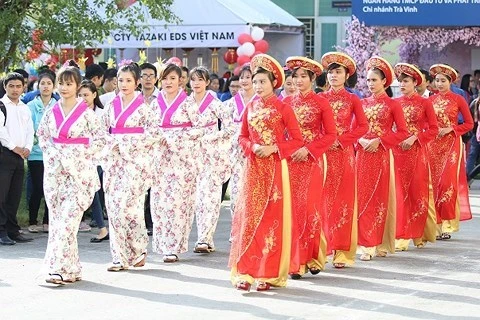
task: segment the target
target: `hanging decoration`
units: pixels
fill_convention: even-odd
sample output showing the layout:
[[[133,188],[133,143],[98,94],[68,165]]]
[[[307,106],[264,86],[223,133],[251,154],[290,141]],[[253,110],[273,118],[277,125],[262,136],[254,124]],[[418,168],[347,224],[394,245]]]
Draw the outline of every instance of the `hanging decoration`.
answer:
[[[220,48],[208,48],[212,51],[211,56],[211,69],[212,73],[217,73],[219,68],[218,53],[218,49]]]

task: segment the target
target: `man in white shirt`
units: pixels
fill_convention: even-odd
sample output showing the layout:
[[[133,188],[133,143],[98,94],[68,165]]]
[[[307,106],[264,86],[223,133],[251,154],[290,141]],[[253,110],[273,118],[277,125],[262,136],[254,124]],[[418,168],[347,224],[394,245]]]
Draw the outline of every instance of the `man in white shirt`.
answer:
[[[430,92],[428,89],[433,79],[429,73],[429,72],[423,69],[419,70],[421,71],[423,80],[421,85],[416,87],[416,90],[419,95],[425,98],[427,98],[430,96]]]
[[[16,217],[22,193],[24,172],[24,161],[29,155],[33,147],[34,130],[30,109],[20,100],[24,87],[24,79],[22,75],[14,72],[7,75],[4,80],[4,86],[6,93],[0,101],[5,105],[7,111],[5,120],[5,115],[0,112],[0,140],[2,151],[0,159],[0,245],[13,245],[17,242],[28,242],[34,239],[24,237],[20,232],[20,228]]]

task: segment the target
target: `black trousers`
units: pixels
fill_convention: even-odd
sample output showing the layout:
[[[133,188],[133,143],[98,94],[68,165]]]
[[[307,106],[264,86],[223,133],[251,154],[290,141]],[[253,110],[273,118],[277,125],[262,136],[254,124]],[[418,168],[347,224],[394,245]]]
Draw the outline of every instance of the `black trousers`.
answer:
[[[225,197],[226,192],[228,187],[229,181],[231,179],[228,179],[222,186],[222,190],[221,199],[222,203]]]
[[[44,196],[43,183],[44,169],[43,160],[36,160],[34,161],[28,161],[28,167],[31,176],[32,190],[29,202],[29,225],[36,225],[38,221],[37,221],[40,204],[41,200]],[[48,208],[46,204],[45,205],[43,220],[43,224],[48,224]]]
[[[153,227],[153,223],[151,215],[150,202],[150,193],[151,189],[149,189],[146,196],[145,203],[145,208],[144,215],[146,227],[148,229],[152,229]]]
[[[22,157],[11,151],[7,148],[3,147],[3,151],[0,155],[0,236],[11,235],[11,236],[18,235],[20,228],[17,221],[17,213],[22,193],[24,173],[24,161]]]

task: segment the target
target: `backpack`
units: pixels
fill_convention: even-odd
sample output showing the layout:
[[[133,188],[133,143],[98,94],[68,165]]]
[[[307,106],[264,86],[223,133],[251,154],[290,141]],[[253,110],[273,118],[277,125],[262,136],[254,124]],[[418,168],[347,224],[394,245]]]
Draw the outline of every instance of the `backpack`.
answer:
[[[3,124],[5,127],[7,118],[7,113],[6,108],[3,102],[1,100],[0,102],[0,110],[4,115],[4,124]],[[3,147],[1,143],[0,144],[0,153],[3,152]]]

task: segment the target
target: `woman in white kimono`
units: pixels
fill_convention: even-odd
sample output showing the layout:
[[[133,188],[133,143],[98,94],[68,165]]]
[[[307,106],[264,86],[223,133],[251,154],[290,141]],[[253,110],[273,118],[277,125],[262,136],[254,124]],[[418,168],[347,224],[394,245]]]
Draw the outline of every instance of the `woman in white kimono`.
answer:
[[[238,140],[241,129],[243,115],[247,105],[255,99],[257,98],[253,88],[252,73],[249,65],[242,67],[239,77],[239,80],[241,88],[237,94],[226,102],[225,103],[231,114],[235,128],[235,133],[232,137],[232,147],[230,153],[231,168],[232,168],[230,180],[230,196],[231,204],[230,208],[232,217],[233,217],[238,194],[241,182],[240,180],[246,160],[243,152],[239,145]]]
[[[199,113],[199,122],[193,125],[206,131],[200,141],[201,170],[197,184],[196,204],[195,209],[198,237],[194,251],[196,253],[209,253],[215,251],[213,238],[219,218],[221,203],[220,195],[223,183],[228,179],[231,170],[230,165],[229,152],[231,148],[231,138],[235,131],[231,116],[226,106],[211,93],[207,88],[210,82],[208,70],[203,67],[196,67],[190,71],[190,85],[193,93],[186,99],[186,103],[193,109],[197,109]],[[219,119],[221,123],[221,130],[219,130],[218,123]]]
[[[119,69],[117,77],[118,81],[119,94],[106,106],[103,117],[105,128],[108,133],[107,147],[108,153],[102,166],[104,170],[104,183],[106,208],[109,215],[110,245],[112,260],[112,265],[106,270],[115,272],[128,269],[129,266],[138,267],[144,266],[147,253],[148,237],[144,219],[144,209],[145,195],[152,183],[152,172],[151,168],[153,144],[160,141],[159,130],[155,122],[156,113],[144,100],[143,95],[135,90],[139,83],[140,77],[140,68],[134,64],[126,64]]]
[[[153,251],[164,255],[163,261],[169,263],[178,261],[178,254],[186,252],[188,248],[188,238],[193,222],[195,207],[196,184],[200,169],[201,156],[199,158],[200,146],[200,139],[203,134],[204,129],[194,128],[193,124],[199,124],[198,106],[186,103],[187,95],[180,85],[181,69],[173,64],[167,64],[160,75],[162,90],[156,100],[152,102],[152,106],[157,112],[159,118],[158,125],[162,131],[163,140],[160,146],[154,150],[153,166],[155,171],[155,176],[150,195],[150,200],[154,232],[152,241]]]
[[[94,160],[105,144],[104,134],[101,130],[100,122],[95,114],[81,98],[77,98],[77,91],[80,85],[81,77],[79,69],[70,65],[60,70],[57,78],[59,91],[61,98],[52,108],[47,110],[39,126],[37,133],[40,145],[44,153],[44,193],[46,202],[49,208],[49,236],[45,259],[45,264],[49,274],[46,283],[63,284],[81,280],[81,267],[78,254],[77,234],[83,213],[91,204],[95,193],[100,187],[99,178]]]

